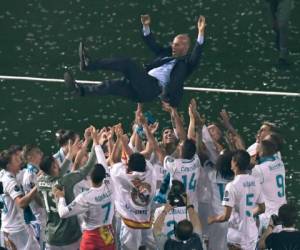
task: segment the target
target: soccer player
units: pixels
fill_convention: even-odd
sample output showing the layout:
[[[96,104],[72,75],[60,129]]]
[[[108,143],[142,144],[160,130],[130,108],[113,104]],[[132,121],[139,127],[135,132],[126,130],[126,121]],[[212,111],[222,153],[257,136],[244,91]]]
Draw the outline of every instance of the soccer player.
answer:
[[[181,182],[177,180],[173,180],[172,185],[167,198],[168,202],[172,207],[172,209],[166,213],[164,223],[161,232],[163,234],[169,238],[175,238],[174,235],[174,230],[175,226],[178,222],[188,218],[186,199],[185,188],[182,182]],[[154,213],[154,223],[162,212],[165,210],[165,206],[160,206],[162,207],[157,208]]]
[[[255,178],[247,173],[250,162],[250,156],[245,150],[237,150],[233,155],[231,162],[231,168],[235,175],[234,180],[226,185],[223,201],[224,211],[222,214],[208,217],[208,222],[209,224],[229,221],[227,240],[229,249],[233,249],[254,250],[258,239],[258,231],[254,217],[255,216],[263,212],[265,208],[262,197],[260,184],[256,180]]]
[[[164,167],[170,175],[171,180],[178,180],[182,181],[185,187],[185,190],[190,199],[191,204],[193,204],[197,212],[198,207],[197,190],[198,180],[200,175],[201,165],[198,155],[196,153],[196,145],[192,140],[188,139],[184,141],[182,147],[180,156],[179,160],[167,155],[164,162]]]
[[[110,178],[106,178],[106,171],[102,164],[96,164],[91,173],[92,186],[89,190],[82,193],[77,196],[74,201],[67,206],[64,196],[64,192],[57,189],[55,195],[58,199],[58,212],[60,217],[64,219],[79,214],[83,214],[83,227],[82,225],[83,233],[80,245],[80,250],[90,250],[94,249],[113,250],[115,249],[113,229],[112,226],[112,221],[114,212],[113,191],[113,187]]]
[[[46,248],[50,250],[57,249],[71,250],[79,248],[81,236],[81,229],[78,220],[75,216],[62,220],[59,216],[52,189],[56,186],[64,187],[66,203],[69,204],[74,200],[74,185],[85,178],[96,163],[96,158],[94,148],[92,148],[89,159],[85,166],[76,171],[65,174],[72,164],[72,160],[79,150],[80,146],[79,138],[72,144],[69,140],[68,153],[60,169],[58,162],[51,156],[44,157],[40,167],[44,173],[38,180],[38,190],[43,198],[43,202],[47,213],[46,243]],[[92,139],[96,142],[96,130],[94,127],[90,127]]]
[[[137,249],[141,246],[146,246],[154,250],[154,240],[151,229],[151,204],[155,191],[156,184],[155,175],[152,164],[148,161],[145,160],[144,156],[139,153],[134,153],[129,156],[128,166],[121,162],[114,164],[111,168],[110,174],[115,188],[115,201],[116,211],[121,215],[121,229],[120,240],[122,249]]]
[[[59,129],[56,133],[56,138],[58,143],[60,147],[59,151],[54,154],[53,156],[58,162],[60,166],[63,162],[68,152],[68,147],[69,141],[70,139],[73,143],[78,137],[79,139],[79,135],[73,131],[71,130],[67,130]],[[69,171],[72,169],[68,169]]]
[[[233,180],[234,174],[231,168],[231,161],[233,153],[232,151],[222,151],[218,158],[216,163],[212,169],[211,167],[208,173],[208,177],[209,189],[211,193],[211,200],[210,198],[211,205],[211,209],[210,214],[221,214],[225,208],[222,205],[222,201],[224,197],[224,193],[225,187],[229,182]],[[219,223],[210,225],[208,229],[209,241],[209,245],[210,249],[227,250],[227,240],[228,222]]]
[[[3,193],[1,196],[2,207],[1,216],[1,230],[4,234],[4,243],[6,248],[9,249],[28,250],[29,249],[36,250],[40,249],[39,244],[35,238],[32,230],[25,223],[23,213],[23,208],[27,207],[34,198],[37,192],[37,188],[33,187],[30,192],[25,195],[22,190],[21,185],[17,179],[16,176],[20,169],[22,163],[21,158],[21,147],[12,146],[7,150],[2,151],[0,155],[0,165],[4,170],[1,180],[3,187]]]
[[[23,157],[27,164],[23,176],[23,180],[22,184],[25,194],[29,193],[35,186],[37,183],[37,179],[41,172],[39,165],[40,165],[43,155],[43,153],[40,148],[34,145],[25,145],[23,148]],[[41,199],[38,195],[30,202],[29,206],[32,212],[35,217],[35,220],[30,222],[34,230],[36,237],[40,243],[41,249],[43,249],[45,240],[46,215],[46,212]]]
[[[262,140],[258,145],[259,164],[255,166],[252,170],[252,175],[257,178],[260,183],[262,187],[262,193],[265,201],[266,209],[265,213],[260,216],[261,229],[266,228],[269,222],[270,218],[272,214],[278,214],[278,210],[282,205],[286,203],[285,180],[285,168],[282,160],[278,157],[277,152],[277,147],[269,140]]]

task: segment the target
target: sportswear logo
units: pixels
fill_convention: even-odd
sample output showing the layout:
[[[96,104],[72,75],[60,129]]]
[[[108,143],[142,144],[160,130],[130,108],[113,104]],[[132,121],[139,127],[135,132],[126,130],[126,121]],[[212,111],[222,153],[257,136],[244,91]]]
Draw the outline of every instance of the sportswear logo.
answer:
[[[16,192],[17,192],[21,191],[20,187],[17,185],[15,185],[14,190]]]

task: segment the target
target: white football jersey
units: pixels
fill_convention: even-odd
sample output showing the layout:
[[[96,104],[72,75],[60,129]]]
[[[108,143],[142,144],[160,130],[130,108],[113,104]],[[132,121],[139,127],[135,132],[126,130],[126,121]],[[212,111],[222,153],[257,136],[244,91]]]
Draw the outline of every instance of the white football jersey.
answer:
[[[225,179],[220,176],[215,169],[211,169],[208,175],[209,182],[208,182],[210,186],[209,190],[211,191],[211,199],[210,199],[212,210],[213,208],[213,214],[221,214],[224,210],[222,203],[224,197],[224,193],[226,185],[232,180]]]
[[[4,171],[1,179],[3,186],[3,193],[1,196],[1,201],[3,202],[3,206],[1,215],[2,227],[2,231],[9,233],[15,233],[21,231],[25,229],[25,225],[23,209],[22,209],[16,205],[14,199],[19,196],[23,196],[24,194],[21,185],[17,181],[16,177],[8,171]]]
[[[235,177],[233,181],[227,184],[225,189],[224,196],[222,204],[224,206],[228,206],[232,208],[232,213],[229,219],[228,230],[227,238],[229,243],[239,244],[242,246],[246,245],[257,240],[258,234],[258,230],[252,212],[256,205],[263,203],[261,192],[261,188],[259,183],[253,176],[246,174],[242,174]]]
[[[149,228],[151,227],[150,214],[151,216],[151,204],[155,193],[156,183],[154,170],[152,164],[148,161],[146,161],[146,172],[127,172],[127,166],[122,163],[118,163],[113,165],[110,172],[113,183],[114,184],[116,197],[115,198],[115,204],[117,212],[121,215],[123,222],[129,227],[138,229]]]
[[[25,194],[29,193],[34,186],[36,185],[37,181],[37,174],[39,171],[40,170],[36,167],[28,163],[26,169],[24,169],[23,180],[22,184]],[[45,209],[41,206],[33,199],[30,203],[29,205],[31,209],[32,212],[36,218],[36,221],[40,223],[45,222],[46,220],[46,213]]]
[[[162,234],[166,235],[169,238],[175,238],[174,233],[174,228],[177,223],[183,220],[188,219],[189,219],[187,211],[185,206],[181,206],[183,207],[175,207],[166,215],[164,223],[162,230]],[[157,208],[154,213],[154,221],[155,221],[164,209],[164,206]]]
[[[157,182],[156,183],[156,189],[159,189],[165,175],[167,171],[165,170],[163,166],[159,161],[156,156],[155,153],[152,153],[149,160],[153,166],[155,173],[155,178]]]
[[[53,157],[58,161],[59,165],[60,166],[61,166],[65,158],[66,157],[64,153],[63,148],[60,148],[59,151],[54,154]]]
[[[196,211],[197,211],[198,205],[198,200],[197,187],[201,169],[201,164],[199,158],[197,154],[195,154],[192,159],[176,159],[170,156],[166,156],[164,160],[164,168],[170,173],[171,179],[171,183],[173,179],[174,180],[177,180],[182,181],[186,189],[186,192],[188,196],[190,201],[194,206]]]
[[[110,180],[107,178],[100,187],[92,187],[87,191],[83,192],[76,197],[73,202],[72,202],[67,206],[64,198],[60,198],[58,204],[58,212],[61,218],[65,218],[80,214],[82,214],[82,220],[83,218],[82,227],[83,230],[92,230],[105,225],[111,225],[114,213],[114,194],[113,187]]]
[[[265,203],[266,209],[265,213],[269,218],[273,214],[277,214],[280,206],[286,203],[285,184],[285,169],[284,165],[282,161],[278,156],[270,157],[264,159],[260,159],[263,161],[260,164],[255,166],[252,170],[252,175],[260,181],[262,188],[262,192]]]

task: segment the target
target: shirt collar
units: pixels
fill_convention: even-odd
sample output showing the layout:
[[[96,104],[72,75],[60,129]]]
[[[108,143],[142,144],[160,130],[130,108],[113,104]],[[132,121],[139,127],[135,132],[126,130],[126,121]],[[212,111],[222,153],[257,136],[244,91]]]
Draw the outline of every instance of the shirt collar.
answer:
[[[27,165],[27,169],[30,171],[31,171],[36,174],[39,172],[39,168],[33,165],[28,163]]]
[[[271,155],[273,156],[260,157],[259,160],[259,164],[261,164],[268,161],[274,161],[278,158],[275,157],[275,155]]]

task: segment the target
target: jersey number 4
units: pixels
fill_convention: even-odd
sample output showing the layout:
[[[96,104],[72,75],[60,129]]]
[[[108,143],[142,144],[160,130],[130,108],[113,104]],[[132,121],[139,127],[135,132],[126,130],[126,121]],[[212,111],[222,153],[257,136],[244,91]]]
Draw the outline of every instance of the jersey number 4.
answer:
[[[195,174],[194,172],[191,176],[191,177],[188,181],[188,177],[187,175],[183,175],[182,177],[182,181],[187,191],[195,191],[196,187],[196,183]],[[187,184],[188,182],[188,186]]]

